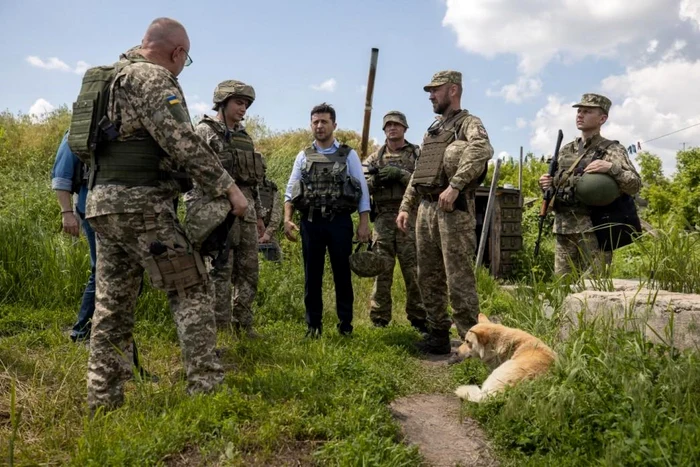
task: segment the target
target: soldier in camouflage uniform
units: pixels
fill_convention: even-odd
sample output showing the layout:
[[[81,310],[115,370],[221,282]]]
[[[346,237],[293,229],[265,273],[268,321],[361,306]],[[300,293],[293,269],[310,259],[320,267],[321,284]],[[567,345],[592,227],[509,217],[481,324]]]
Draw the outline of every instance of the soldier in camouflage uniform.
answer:
[[[262,207],[265,230],[263,234],[259,239],[260,248],[265,254],[265,258],[272,261],[281,261],[281,251],[277,236],[277,232],[280,227],[283,215],[282,201],[276,183],[270,179],[265,175],[263,181],[258,188]],[[267,174],[267,167],[264,157],[262,159],[265,172]]]
[[[123,383],[131,374],[133,313],[144,268],[148,272],[153,285],[166,291],[176,325],[190,392],[208,392],[223,381],[223,372],[215,353],[216,331],[203,263],[186,238],[173,207],[173,199],[178,196],[179,186],[169,175],[179,164],[212,197],[227,196],[236,215],[242,215],[248,204],[231,177],[225,172],[214,153],[194,131],[176,76],[191,62],[188,53],[190,43],[184,27],[173,19],[159,18],[150,24],[140,47],[132,49],[121,57],[111,89],[106,116],[116,125],[117,139],[99,144],[94,154],[92,187],[87,200],[86,216],[97,234],[96,297],[88,366],[88,404],[93,413],[98,407],[113,408],[123,403]],[[86,101],[81,92],[76,105]],[[80,132],[71,124],[71,134]]]
[[[583,95],[581,101],[573,106],[577,109],[576,124],[582,135],[561,149],[559,156],[559,168],[553,178],[544,173],[539,182],[542,189],[546,190],[553,184],[555,188],[555,196],[553,207],[555,213],[554,230],[556,239],[555,254],[555,273],[561,275],[572,272],[572,266],[581,271],[590,268],[595,273],[601,273],[612,260],[612,252],[602,251],[599,247],[587,207],[568,194],[581,176],[585,173],[600,173],[610,175],[616,182],[621,192],[634,196],[641,188],[641,179],[631,162],[624,147],[616,141],[607,140],[600,135],[600,128],[607,120],[611,102],[606,96],[588,93]]]
[[[464,337],[469,328],[476,323],[479,307],[474,272],[472,266],[475,249],[475,189],[486,170],[488,160],[493,156],[493,149],[481,120],[460,107],[462,88],[462,74],[455,71],[442,71],[435,74],[424,90],[429,93],[434,112],[440,115],[424,136],[421,154],[400,207],[397,224],[401,230],[408,231],[411,210],[417,205],[416,236],[418,259],[418,277],[425,307],[430,334],[418,347],[423,351],[438,354],[448,354],[451,350],[449,334],[451,323],[447,310],[448,296],[459,335]]]
[[[418,284],[415,233],[415,210],[409,213],[409,227],[407,232],[400,231],[396,224],[396,217],[407,185],[413,172],[419,152],[419,148],[405,140],[404,135],[408,127],[405,115],[398,111],[390,111],[383,117],[383,129],[387,138],[386,143],[376,152],[370,155],[365,161],[368,168],[367,183],[376,214],[374,221],[374,251],[391,259],[392,268],[376,277],[372,291],[370,317],[375,326],[384,327],[390,323],[392,315],[392,301],[391,292],[395,258],[398,258],[406,288],[406,311],[408,319],[415,328],[422,332],[427,332],[426,321],[426,314]]]
[[[210,268],[214,296],[217,327],[222,328],[232,325],[235,330],[253,338],[258,337],[253,328],[253,304],[257,290],[259,273],[258,252],[258,238],[264,233],[263,213],[258,192],[258,184],[263,181],[264,169],[261,155],[254,151],[254,143],[241,123],[247,110],[255,98],[254,88],[240,81],[226,80],[217,85],[213,97],[214,109],[218,114],[213,118],[205,115],[196,127],[196,131],[218,155],[223,166],[234,179],[248,201],[248,208],[243,218],[236,221],[230,233],[231,250],[226,261],[218,267]],[[189,203],[201,196],[201,191],[196,187],[187,197]]]

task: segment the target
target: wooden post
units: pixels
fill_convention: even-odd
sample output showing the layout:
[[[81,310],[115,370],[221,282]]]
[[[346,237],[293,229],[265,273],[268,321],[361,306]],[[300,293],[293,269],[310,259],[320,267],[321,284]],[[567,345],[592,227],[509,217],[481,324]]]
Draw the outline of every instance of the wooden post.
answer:
[[[476,269],[478,269],[482,262],[487,240],[490,234],[490,224],[495,201],[496,190],[500,173],[501,158],[497,158],[489,194],[485,216],[480,239],[476,262]]]
[[[523,206],[523,178],[523,148],[524,147],[520,146],[519,172],[519,207],[522,208]]]
[[[360,156],[363,161],[367,156],[368,142],[372,108],[373,94],[376,72],[379,48],[372,48],[366,96],[364,117],[361,144],[361,151]]]

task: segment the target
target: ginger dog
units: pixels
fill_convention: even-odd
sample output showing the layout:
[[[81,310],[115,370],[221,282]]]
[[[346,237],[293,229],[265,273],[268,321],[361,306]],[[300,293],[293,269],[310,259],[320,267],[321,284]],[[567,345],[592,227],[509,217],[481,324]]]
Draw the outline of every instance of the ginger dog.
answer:
[[[480,389],[477,385],[466,385],[458,387],[455,392],[458,397],[474,402],[478,402],[490,395],[501,391],[507,386],[515,384],[522,380],[533,378],[546,372],[557,355],[539,339],[521,330],[508,327],[490,322],[485,315],[479,314],[478,323],[469,330],[462,345],[458,348],[458,356],[463,359],[472,357],[481,359],[492,371]]]

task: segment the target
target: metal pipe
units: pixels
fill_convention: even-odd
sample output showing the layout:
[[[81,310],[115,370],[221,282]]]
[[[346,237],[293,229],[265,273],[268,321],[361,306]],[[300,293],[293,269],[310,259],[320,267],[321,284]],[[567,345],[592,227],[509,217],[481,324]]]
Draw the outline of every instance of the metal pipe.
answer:
[[[483,256],[485,251],[486,243],[490,234],[490,227],[493,208],[494,208],[496,191],[498,185],[498,181],[500,173],[501,159],[497,158],[490,189],[484,221],[482,228],[476,262],[476,270],[480,267],[483,260]]]
[[[360,156],[363,161],[367,156],[368,142],[372,108],[373,94],[376,73],[379,49],[377,48],[372,48],[366,96],[365,103],[365,108],[363,125]]]

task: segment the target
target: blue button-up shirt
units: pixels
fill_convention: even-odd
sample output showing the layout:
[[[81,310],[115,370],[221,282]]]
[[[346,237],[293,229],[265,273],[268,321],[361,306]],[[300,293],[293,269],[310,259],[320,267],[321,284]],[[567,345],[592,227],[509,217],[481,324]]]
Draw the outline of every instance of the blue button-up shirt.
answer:
[[[64,191],[71,192],[73,176],[75,172],[81,170],[80,161],[76,155],[71,151],[68,145],[68,132],[66,132],[58,148],[53,168],[51,174],[51,186],[53,190]],[[76,209],[84,216],[88,189],[87,185],[83,184],[80,189],[76,205]]]
[[[349,175],[355,178],[360,182],[362,194],[358,207],[359,213],[368,212],[370,208],[369,194],[360,159],[355,150],[351,150],[347,157],[347,166]],[[301,179],[302,171],[306,164],[306,159],[305,152],[302,150],[296,157],[291,175],[288,182],[285,193],[285,201],[291,201],[293,185]],[[333,143],[329,148],[323,149],[319,149],[314,140],[313,146],[319,154],[333,154],[338,150],[340,143],[335,139]]]

